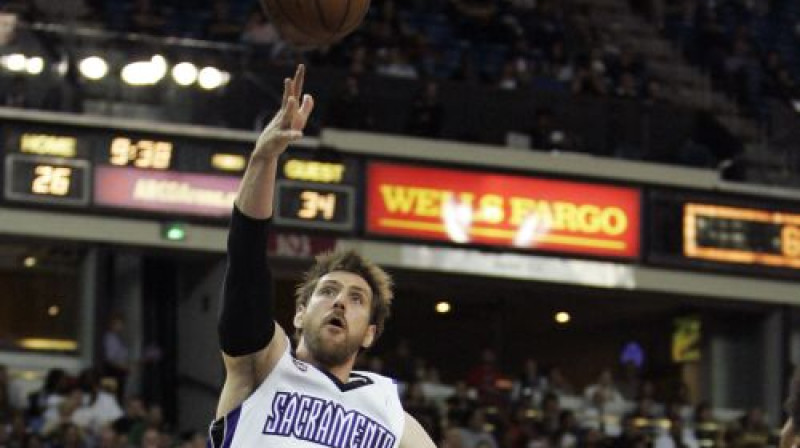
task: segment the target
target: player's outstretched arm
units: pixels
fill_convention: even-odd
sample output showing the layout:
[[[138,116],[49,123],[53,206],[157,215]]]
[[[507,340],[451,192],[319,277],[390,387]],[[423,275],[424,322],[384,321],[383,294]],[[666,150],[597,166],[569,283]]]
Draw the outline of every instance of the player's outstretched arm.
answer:
[[[424,429],[414,417],[407,413],[406,414],[406,421],[402,437],[400,441],[399,448],[436,448],[436,445]]]
[[[285,79],[281,108],[259,136],[242,180],[233,211],[228,239],[228,258],[218,330],[226,372],[226,377],[217,411],[217,417],[223,416],[240,404],[269,373],[286,348],[285,332],[274,322],[272,315],[272,280],[266,256],[269,222],[272,212],[272,201],[278,157],[284,152],[290,143],[302,137],[302,132],[313,107],[313,99],[307,94],[299,105],[304,75],[304,66],[299,66],[293,79]]]

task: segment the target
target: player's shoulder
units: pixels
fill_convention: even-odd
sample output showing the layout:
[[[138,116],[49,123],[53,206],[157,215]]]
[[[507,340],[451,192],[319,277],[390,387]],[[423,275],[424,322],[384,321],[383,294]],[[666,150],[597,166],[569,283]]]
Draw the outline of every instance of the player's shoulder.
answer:
[[[357,370],[353,370],[350,375],[351,380],[360,380],[396,391],[399,383],[393,378],[369,371]]]

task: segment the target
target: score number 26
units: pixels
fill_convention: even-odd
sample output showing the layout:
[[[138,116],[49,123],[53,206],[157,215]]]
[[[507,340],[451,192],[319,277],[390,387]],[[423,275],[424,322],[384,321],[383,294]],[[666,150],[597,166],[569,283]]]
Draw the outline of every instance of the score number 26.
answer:
[[[31,186],[31,191],[36,194],[58,196],[65,196],[69,193],[71,182],[72,172],[72,168],[66,167],[57,167],[49,165],[37,165],[34,169],[34,176]]]

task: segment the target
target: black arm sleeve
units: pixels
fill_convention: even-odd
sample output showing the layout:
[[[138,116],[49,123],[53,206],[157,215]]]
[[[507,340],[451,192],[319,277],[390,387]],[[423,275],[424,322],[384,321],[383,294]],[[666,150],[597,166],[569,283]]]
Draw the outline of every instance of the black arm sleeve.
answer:
[[[241,356],[254,353],[266,347],[272,339],[275,331],[272,308],[273,287],[272,276],[267,263],[267,250],[268,232],[270,220],[261,220],[248,217],[234,206],[227,243],[228,255],[218,326],[218,332],[222,350],[229,356]]]

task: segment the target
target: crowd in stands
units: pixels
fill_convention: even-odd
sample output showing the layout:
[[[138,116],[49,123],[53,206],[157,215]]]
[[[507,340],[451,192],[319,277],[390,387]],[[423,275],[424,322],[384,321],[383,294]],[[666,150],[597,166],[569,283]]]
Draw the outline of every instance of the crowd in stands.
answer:
[[[768,423],[763,412],[758,407],[724,421],[717,418],[708,404],[692,402],[685,386],[674,393],[660,391],[631,363],[625,365],[616,379],[612,369],[601,369],[596,380],[583,387],[573,384],[556,365],[544,370],[533,358],[523,359],[518,372],[505,373],[491,350],[484,350],[480,361],[454,381],[446,383],[440,379],[437,367],[413,355],[405,342],[384,356],[363,356],[356,367],[377,372],[397,379],[404,408],[419,421],[441,448],[752,448],[774,446],[776,426]],[[173,424],[165,419],[162,403],[147,403],[138,395],[121,396],[112,377],[101,377],[98,370],[88,368],[75,377],[60,369],[53,369],[47,375],[41,388],[24,397],[15,392],[5,367],[0,366],[0,448],[48,447],[53,448],[199,448],[206,445],[204,431],[176,433]]]
[[[373,4],[363,26],[343,44],[308,56],[317,64],[340,66],[355,74],[370,72],[398,78],[452,80],[489,85],[506,90],[532,88],[578,94],[666,100],[660,81],[649,73],[646,59],[629,44],[610,41],[607,30],[599,29],[590,19],[592,11],[590,4],[555,0],[444,0],[410,1],[387,0]],[[778,1],[630,0],[636,8],[649,10],[655,25],[664,31],[691,61],[709,71],[720,88],[736,98],[753,115],[760,114],[762,96],[796,95],[798,88],[793,72],[784,62],[786,54],[774,45],[781,29],[772,18],[782,10],[770,5],[785,3]],[[197,2],[182,0],[69,0],[70,7],[54,6],[57,2],[12,0],[3,6],[30,21],[60,21],[69,13],[83,24],[115,31],[245,44],[272,49],[274,58],[285,48],[276,31],[255,0],[205,0]]]
[[[793,52],[797,42],[795,29],[787,29],[787,24],[781,23],[781,16],[786,14],[786,8],[791,6],[791,2],[779,0],[771,1],[751,1],[735,0],[719,1],[673,0],[668,2],[653,19],[691,62],[710,74],[716,87],[736,99],[742,109],[755,118],[763,120],[766,113],[765,98],[792,100],[800,94],[797,83],[796,69],[787,61],[797,56]],[[788,36],[788,49],[784,43]]]
[[[25,397],[14,391],[14,383],[8,378],[6,366],[0,366],[0,448],[126,448],[131,447],[154,448],[178,447],[185,448],[205,448],[205,432],[193,432],[177,435],[164,417],[162,406],[158,403],[145,403],[141,397],[133,396],[118,400],[116,383],[101,375],[97,369],[86,369],[74,376],[61,369],[53,369],[48,372],[41,388]]]

